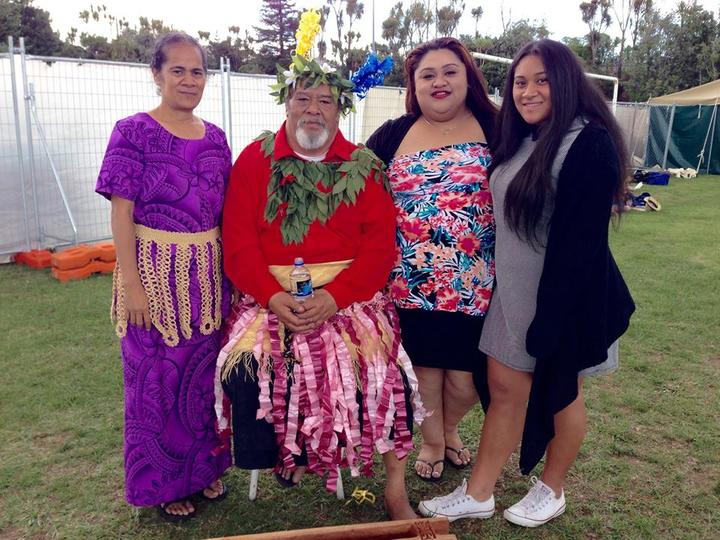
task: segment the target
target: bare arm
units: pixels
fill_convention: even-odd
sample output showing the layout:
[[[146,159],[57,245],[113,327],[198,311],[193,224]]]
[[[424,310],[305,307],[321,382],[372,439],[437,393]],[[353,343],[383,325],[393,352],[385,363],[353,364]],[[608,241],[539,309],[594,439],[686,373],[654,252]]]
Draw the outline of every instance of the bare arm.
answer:
[[[133,201],[113,195],[111,199],[111,225],[117,256],[117,260],[122,270],[122,276],[125,293],[125,303],[129,323],[138,326],[143,326],[149,331],[151,324],[147,296],[140,279],[137,263],[137,259],[133,215],[134,205]]]

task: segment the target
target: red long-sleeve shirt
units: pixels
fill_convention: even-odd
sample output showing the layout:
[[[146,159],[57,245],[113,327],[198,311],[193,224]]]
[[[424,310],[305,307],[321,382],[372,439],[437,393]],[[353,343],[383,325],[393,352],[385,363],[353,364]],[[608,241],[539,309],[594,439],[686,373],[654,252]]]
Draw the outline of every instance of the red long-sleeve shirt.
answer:
[[[268,265],[292,265],[295,257],[302,257],[307,264],[353,259],[352,264],[337,275],[335,279],[324,287],[332,296],[341,310],[354,302],[367,300],[384,287],[395,258],[395,240],[396,212],[391,196],[380,183],[372,179],[366,179],[365,187],[351,207],[343,203],[326,223],[313,222],[301,244],[283,245],[280,228],[280,216],[269,224],[264,218],[270,172],[270,158],[264,155],[260,141],[255,141],[244,149],[233,166],[224,205],[222,231],[225,272],[236,287],[243,292],[252,295],[260,305],[266,306],[273,295],[284,290],[268,270]],[[323,161],[347,161],[357,146],[348,141],[338,132]],[[275,160],[297,154],[288,145],[284,123],[276,135],[273,156]]]

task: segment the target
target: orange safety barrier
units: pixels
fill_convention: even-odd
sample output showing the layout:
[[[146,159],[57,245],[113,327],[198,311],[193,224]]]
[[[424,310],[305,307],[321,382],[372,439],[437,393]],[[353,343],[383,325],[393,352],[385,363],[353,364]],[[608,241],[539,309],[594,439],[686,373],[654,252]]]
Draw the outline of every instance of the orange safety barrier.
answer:
[[[115,266],[115,261],[107,261],[95,260],[80,268],[60,269],[54,266],[51,271],[52,275],[62,283],[73,280],[79,280],[84,279],[95,273],[112,273]]]
[[[15,264],[24,264],[32,268],[41,269],[51,267],[52,254],[47,250],[33,250],[25,252],[20,252],[15,255]]]
[[[100,250],[93,246],[85,245],[79,245],[53,254],[52,259],[52,266],[60,270],[66,270],[82,268],[90,263],[94,259],[98,258],[100,254]]]
[[[94,273],[113,273],[115,268],[116,260],[107,261],[101,260],[96,260],[89,265],[93,267]]]
[[[84,279],[95,273],[113,273],[116,262],[115,244],[107,242],[94,245],[79,245],[59,252],[52,255],[52,276],[62,282]]]
[[[95,247],[99,252],[98,258],[102,261],[109,262],[116,260],[116,253],[114,244],[111,242],[96,244]]]

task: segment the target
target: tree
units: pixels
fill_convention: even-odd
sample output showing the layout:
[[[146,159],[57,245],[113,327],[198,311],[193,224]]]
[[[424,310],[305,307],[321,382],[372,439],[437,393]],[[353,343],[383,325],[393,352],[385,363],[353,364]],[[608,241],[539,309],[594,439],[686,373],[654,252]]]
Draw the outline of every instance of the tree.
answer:
[[[628,76],[625,85],[628,98],[633,100],[644,101],[651,97],[673,92],[708,82],[717,77],[720,66],[720,56],[718,52],[720,33],[713,13],[704,9],[696,2],[679,2],[675,10],[664,16],[651,6],[646,9],[639,23],[637,41],[628,58],[625,70]]]
[[[347,73],[357,67],[350,64],[357,64],[357,59],[358,53],[353,54],[353,50],[361,35],[353,30],[353,24],[362,17],[364,10],[364,4],[356,0],[327,0],[327,4],[332,10],[336,23],[337,39],[331,39],[332,50],[336,57],[340,68]],[[347,31],[343,30],[347,21]],[[350,61],[351,53],[353,56],[353,62]]]
[[[479,38],[469,45],[472,50],[481,49],[490,54],[501,57],[512,58],[521,47],[530,42],[549,37],[549,32],[543,21],[539,23],[526,19],[522,19],[509,25],[501,35],[496,38]],[[508,65],[493,63],[484,64],[483,72],[490,88],[503,88],[507,73]]]
[[[50,16],[48,11],[32,6],[33,0],[0,0],[0,45],[7,43],[8,35],[15,38],[24,37],[26,52],[30,54],[48,56],[56,55],[60,52],[62,45],[59,34],[52,29]]]
[[[391,72],[385,79],[385,84],[403,86],[403,63],[404,53],[403,49],[407,42],[408,28],[408,22],[405,16],[402,2],[398,2],[391,8],[389,17],[382,22],[382,31],[381,35],[388,45],[377,45],[377,53],[385,55],[391,55],[393,58],[393,68]]]
[[[256,42],[261,46],[257,59],[261,71],[267,74],[274,74],[278,63],[284,66],[290,65],[291,54],[295,46],[295,35],[298,24],[298,16],[293,0],[263,0],[260,15],[261,22],[264,26],[254,28],[256,32]]]
[[[457,28],[461,17],[465,9],[465,3],[460,0],[449,0],[449,4],[438,9],[436,8],[435,18],[436,24],[436,31],[439,36],[452,36]]]
[[[479,21],[483,14],[483,9],[481,6],[477,6],[471,10],[471,14],[473,17],[475,21],[475,38],[479,38],[478,27]]]
[[[219,68],[220,64],[220,58],[224,57],[228,59],[231,71],[247,73],[256,73],[260,70],[257,61],[257,56],[252,45],[254,41],[246,30],[244,37],[240,38],[240,28],[236,26],[232,26],[227,29],[233,37],[229,36],[222,40],[211,40],[208,46],[208,61],[210,66],[214,68]]]
[[[422,42],[429,40],[430,27],[434,19],[432,11],[421,1],[415,1],[409,7],[405,14],[407,21],[407,36],[409,40],[409,50]]]
[[[609,14],[610,0],[591,0],[588,2],[582,2],[579,7],[582,15],[582,19],[588,26],[589,30],[588,37],[588,41],[591,51],[591,65],[597,65],[597,53],[600,42],[600,36],[605,28],[609,26],[611,22],[611,18]]]
[[[613,0],[611,7],[616,21],[620,30],[620,50],[618,55],[617,64],[616,77],[622,82],[623,68],[623,64],[627,56],[625,47],[627,32],[634,27],[636,30],[640,16],[648,6],[652,4],[652,0]],[[635,35],[633,31],[633,48],[635,44]]]
[[[652,0],[633,0],[633,10],[632,33],[631,32],[632,39],[632,47],[635,48],[637,42],[640,25],[642,21],[653,7]]]

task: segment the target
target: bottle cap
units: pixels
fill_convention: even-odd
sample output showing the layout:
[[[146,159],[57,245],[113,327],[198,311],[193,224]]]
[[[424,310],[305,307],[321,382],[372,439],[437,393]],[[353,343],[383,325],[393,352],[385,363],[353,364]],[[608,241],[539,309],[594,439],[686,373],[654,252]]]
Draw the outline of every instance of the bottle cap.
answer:
[[[303,266],[304,264],[303,258],[301,257],[296,257],[294,261],[294,265],[297,266]]]

